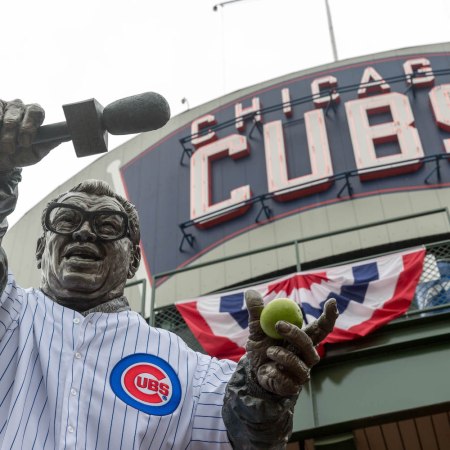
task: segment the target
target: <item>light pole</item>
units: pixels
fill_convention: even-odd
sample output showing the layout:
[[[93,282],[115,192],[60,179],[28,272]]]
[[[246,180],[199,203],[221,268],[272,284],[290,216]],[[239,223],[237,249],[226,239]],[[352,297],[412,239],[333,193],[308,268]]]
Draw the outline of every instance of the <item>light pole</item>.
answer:
[[[329,32],[333,54],[334,59],[335,63],[338,59],[336,43],[334,33],[331,14],[331,10],[330,9],[328,0],[325,0],[327,16]]]
[[[218,3],[213,6],[213,11],[217,11],[219,6],[222,7],[228,4],[233,3],[234,3],[242,1],[246,1],[244,0],[229,0],[227,1],[223,1],[225,2]]]
[[[328,0],[325,0],[326,11],[327,15],[327,20],[329,31],[330,38],[332,49],[334,61],[338,61],[338,58],[336,42],[334,32],[331,13]],[[222,2],[218,3],[213,6],[213,11],[217,11],[219,7],[224,7],[225,5],[243,1],[246,0],[229,0]]]

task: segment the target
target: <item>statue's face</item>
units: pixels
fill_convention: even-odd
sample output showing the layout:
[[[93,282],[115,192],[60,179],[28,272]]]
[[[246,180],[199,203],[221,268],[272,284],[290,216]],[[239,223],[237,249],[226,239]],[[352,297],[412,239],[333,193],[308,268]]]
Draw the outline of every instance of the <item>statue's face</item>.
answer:
[[[45,231],[45,244],[40,261],[42,270],[41,289],[48,295],[63,305],[79,311],[84,311],[117,297],[123,294],[124,287],[130,272],[134,273],[132,252],[133,246],[129,238],[125,237],[112,241],[106,241],[99,238],[87,220],[82,224],[81,228],[67,235],[57,234],[51,231]],[[64,195],[58,202],[81,208],[85,211],[93,212],[103,210],[124,211],[123,207],[116,199],[106,196],[97,196],[79,192],[71,192]]]

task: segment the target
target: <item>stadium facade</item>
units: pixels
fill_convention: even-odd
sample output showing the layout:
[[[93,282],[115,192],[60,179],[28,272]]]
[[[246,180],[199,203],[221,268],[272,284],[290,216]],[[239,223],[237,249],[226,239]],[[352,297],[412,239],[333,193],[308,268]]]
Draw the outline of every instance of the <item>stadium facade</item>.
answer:
[[[369,55],[294,73],[235,92],[174,117],[162,130],[141,134],[95,161],[40,202],[11,229],[3,241],[13,270],[21,286],[38,286],[40,277],[34,263],[35,244],[40,232],[40,213],[48,201],[88,177],[105,180],[137,206],[141,220],[143,265],[127,289],[133,308],[161,326],[169,327],[202,351],[173,305],[178,301],[257,283],[299,271],[329,267],[418,246],[427,247],[424,268],[410,312],[363,339],[327,348],[327,355],[315,369],[296,411],[292,449],[450,449],[450,391],[447,380],[450,373],[450,313],[446,308],[450,295],[446,293],[450,283],[450,161],[450,44],[446,43]]]

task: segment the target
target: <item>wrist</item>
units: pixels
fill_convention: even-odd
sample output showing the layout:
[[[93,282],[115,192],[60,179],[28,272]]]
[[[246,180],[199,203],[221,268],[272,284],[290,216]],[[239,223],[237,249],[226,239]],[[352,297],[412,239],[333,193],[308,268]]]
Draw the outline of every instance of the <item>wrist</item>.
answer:
[[[285,449],[289,438],[292,432],[293,412],[297,397],[281,397],[263,389],[256,380],[251,371],[248,359],[245,355],[239,362],[237,367],[227,386],[222,413],[225,424],[231,441],[235,448],[242,450],[254,450],[258,449],[275,450]]]
[[[19,177],[19,181],[21,181],[21,176],[22,168],[18,167],[12,167],[14,168],[4,169],[0,168],[0,179],[8,179],[12,178]]]

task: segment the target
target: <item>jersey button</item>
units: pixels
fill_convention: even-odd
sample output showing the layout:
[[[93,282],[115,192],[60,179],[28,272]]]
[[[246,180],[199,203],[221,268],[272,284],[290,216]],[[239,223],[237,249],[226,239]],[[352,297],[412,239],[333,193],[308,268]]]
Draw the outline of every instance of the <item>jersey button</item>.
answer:
[[[70,392],[72,396],[76,396],[77,394],[77,393],[76,389],[72,388],[70,391]]]
[[[74,432],[74,428],[73,427],[69,425],[67,429],[67,430],[69,433],[73,433]]]
[[[75,352],[75,358],[77,359],[81,359],[82,356],[81,353],[77,352],[76,354]]]
[[[74,324],[79,324],[80,323],[80,319],[78,318],[74,318],[73,321]]]

